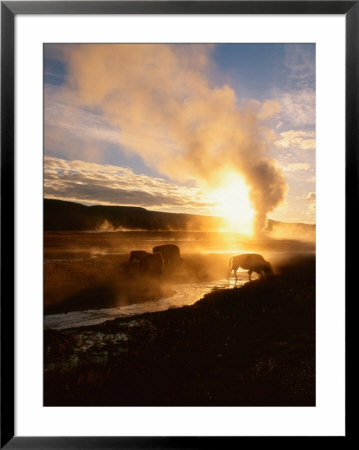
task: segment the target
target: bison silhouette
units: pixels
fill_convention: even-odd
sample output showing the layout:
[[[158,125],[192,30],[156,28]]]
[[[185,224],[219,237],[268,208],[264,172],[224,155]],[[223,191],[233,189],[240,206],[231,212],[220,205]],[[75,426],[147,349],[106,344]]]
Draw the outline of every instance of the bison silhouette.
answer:
[[[182,261],[181,257],[180,256],[180,250],[178,246],[173,244],[164,244],[166,245],[157,246],[153,248],[153,252],[154,254],[159,253],[162,255],[163,261],[165,266],[169,267],[173,267],[177,264]]]
[[[268,274],[272,273],[272,268],[269,262],[264,259],[262,255],[256,254],[243,254],[232,257],[229,261],[228,274],[228,281],[233,270],[236,282],[237,282],[237,272],[238,268],[248,269],[249,282],[251,280],[251,276],[253,272],[257,273],[261,277]]]
[[[148,275],[154,277],[160,276],[162,274],[163,264],[163,259],[161,253],[156,253],[152,254],[148,253],[142,257],[139,261],[139,273],[142,275]]]
[[[133,250],[135,251],[131,251],[130,254],[129,262],[138,261],[139,261],[145,256],[149,253],[148,252],[141,250]]]

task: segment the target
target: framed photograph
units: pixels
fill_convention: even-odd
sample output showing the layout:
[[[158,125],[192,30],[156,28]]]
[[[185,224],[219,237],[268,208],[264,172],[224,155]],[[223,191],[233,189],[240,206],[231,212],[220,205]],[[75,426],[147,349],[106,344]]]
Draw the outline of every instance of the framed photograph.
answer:
[[[358,240],[351,215],[358,203],[358,46],[359,10],[358,1],[270,1],[20,2],[1,2],[1,140],[1,448],[194,448],[229,445],[243,437],[349,436],[346,424],[346,298],[354,287],[350,261]]]

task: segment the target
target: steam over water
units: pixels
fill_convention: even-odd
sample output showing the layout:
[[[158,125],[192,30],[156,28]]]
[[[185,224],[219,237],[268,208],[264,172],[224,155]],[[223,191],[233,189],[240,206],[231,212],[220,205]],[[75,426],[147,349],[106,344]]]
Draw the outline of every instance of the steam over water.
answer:
[[[100,324],[107,320],[111,320],[118,317],[131,316],[149,312],[162,311],[170,308],[191,305],[200,299],[206,294],[217,288],[228,288],[227,278],[214,281],[198,283],[191,283],[172,286],[176,293],[171,296],[156,300],[142,302],[122,307],[84,311],[76,311],[65,314],[46,315],[44,320],[45,328],[61,329]],[[238,275],[237,287],[249,279],[246,272],[240,272]],[[232,287],[234,282],[232,279],[231,285]]]
[[[221,289],[235,286],[232,276],[229,287],[226,276],[229,257],[244,252],[260,253],[270,260],[283,253],[287,253],[295,247],[296,251],[311,251],[313,245],[296,241],[271,240],[251,241],[240,235],[229,233],[139,232],[123,232],[105,233],[45,233],[45,290],[44,294],[45,304],[44,327],[54,329],[64,329],[97,324],[119,317],[130,316],[193,304],[214,289]],[[121,271],[126,266],[130,250],[144,250],[150,252],[154,246],[168,243],[179,245],[184,263],[184,267],[160,278],[150,294],[136,290],[143,281],[135,278],[134,285],[128,284],[131,277]],[[248,281],[247,272],[238,270],[237,287]],[[113,302],[109,303],[107,298],[113,298]],[[143,287],[147,287],[147,283],[143,282]]]

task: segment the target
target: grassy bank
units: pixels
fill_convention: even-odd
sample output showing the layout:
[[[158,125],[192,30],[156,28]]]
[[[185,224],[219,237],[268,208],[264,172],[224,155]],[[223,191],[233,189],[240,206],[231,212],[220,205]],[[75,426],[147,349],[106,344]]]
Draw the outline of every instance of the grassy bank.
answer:
[[[145,314],[134,318],[118,319],[93,327],[64,332],[45,331],[45,362],[44,391],[45,405],[126,406],[315,406],[315,258],[306,256],[287,261],[278,270],[278,274],[267,279],[254,281],[242,287],[212,292],[194,305],[161,312]],[[100,336],[99,340],[82,353],[81,361],[67,364],[73,357],[73,349],[85,333]],[[62,365],[51,365],[51,361],[63,361]]]

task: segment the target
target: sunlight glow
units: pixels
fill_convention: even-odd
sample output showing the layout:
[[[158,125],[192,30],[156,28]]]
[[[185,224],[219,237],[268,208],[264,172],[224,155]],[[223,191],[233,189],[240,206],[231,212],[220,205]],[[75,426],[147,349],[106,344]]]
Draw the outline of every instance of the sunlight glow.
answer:
[[[224,177],[225,180],[221,187],[211,192],[210,196],[217,205],[215,208],[215,213],[227,219],[226,229],[221,231],[228,231],[246,234],[253,234],[253,230],[255,211],[252,206],[249,197],[249,189],[244,180],[238,173],[232,172],[227,172]]]

